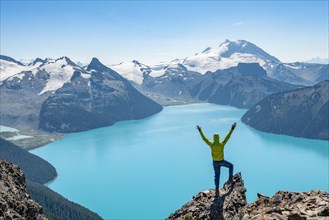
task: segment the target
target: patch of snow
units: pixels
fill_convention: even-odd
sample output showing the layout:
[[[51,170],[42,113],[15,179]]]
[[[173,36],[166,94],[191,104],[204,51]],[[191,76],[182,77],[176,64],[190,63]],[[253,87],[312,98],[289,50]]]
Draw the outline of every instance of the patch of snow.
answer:
[[[27,66],[25,66],[19,65],[15,63],[3,60],[0,60],[0,73],[1,71],[0,77],[0,81],[2,81],[22,71],[26,71],[30,68]]]
[[[19,132],[19,130],[14,128],[1,125],[0,126],[0,132]]]
[[[91,76],[91,74],[81,73],[81,76],[86,79],[89,79]]]
[[[303,67],[301,66],[295,66],[287,64],[285,64],[283,65],[289,68],[296,69],[300,69]],[[304,67],[305,69],[305,66]]]
[[[18,134],[12,137],[7,139],[8,140],[17,140],[29,138],[32,138],[32,136]]]
[[[60,88],[64,85],[64,83],[68,82],[72,76],[74,72],[74,68],[72,66],[68,65],[65,59],[66,58],[59,59],[55,61],[47,58],[48,61],[49,59],[49,63],[45,64],[40,68],[42,69],[50,74],[50,78],[48,79],[46,84],[42,91],[38,94],[40,95],[48,91],[54,91]]]
[[[2,81],[8,79],[12,79],[15,77],[21,79],[24,77],[24,73],[22,73],[20,72],[27,71],[32,71],[33,75],[34,74],[36,73],[38,68],[42,63],[40,62],[37,63],[33,66],[25,66],[19,65],[15,63],[3,60],[0,60],[0,73],[1,71],[0,77],[0,81]]]
[[[159,77],[165,74],[166,73],[166,69],[164,67],[163,69],[157,70],[152,70],[152,72],[150,74],[151,77]]]
[[[143,81],[143,73],[140,69],[147,66],[138,65],[137,63],[133,62],[124,62],[119,64],[108,66],[112,69],[117,72],[125,78],[138,84],[141,85]]]
[[[208,51],[205,56],[205,54],[206,53],[199,54],[203,56],[196,56],[189,58],[184,61],[183,65],[185,65],[188,70],[193,71],[200,72],[198,73],[204,74],[209,71],[214,72],[217,70],[222,69],[226,69],[237,66],[240,63],[259,63],[259,65],[264,67],[266,65],[266,61],[256,55],[244,53],[234,53],[229,57],[220,57],[219,51],[218,53]],[[210,54],[210,56],[206,56],[206,55]]]

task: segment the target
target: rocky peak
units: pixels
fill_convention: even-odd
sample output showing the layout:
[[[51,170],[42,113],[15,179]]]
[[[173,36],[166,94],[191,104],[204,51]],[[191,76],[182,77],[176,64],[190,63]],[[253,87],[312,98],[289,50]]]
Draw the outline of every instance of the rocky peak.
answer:
[[[279,191],[271,198],[258,193],[258,200],[248,205],[247,205],[245,192],[247,191],[240,173],[238,173],[233,177],[235,181],[234,183],[226,182],[220,192],[220,196],[216,198],[214,190],[207,190],[199,193],[195,196],[178,210],[170,215],[167,219],[170,220],[201,219],[224,220],[254,220],[258,219],[275,220],[284,220],[329,219],[329,194],[326,192],[318,190],[313,190],[309,192],[295,192]]]
[[[139,61],[135,60],[131,61],[135,64],[139,66],[140,65],[141,65]]]
[[[247,205],[245,191],[246,193],[246,189],[240,173],[237,173],[233,178],[235,181],[235,183],[225,183],[223,189],[220,190],[220,197],[215,197],[215,190],[207,190],[199,193],[195,196],[193,196],[192,200],[184,205],[183,207],[172,214],[167,218],[168,220],[181,219],[240,219],[242,215],[243,207]]]
[[[93,71],[92,78],[94,79],[96,78],[103,79],[104,75],[107,79],[115,80],[119,80],[124,82],[128,81],[119,74],[117,72],[101,63],[97,58],[93,58],[90,64],[88,65],[87,70],[88,71]]]
[[[45,63],[53,63],[57,60],[50,57],[48,57],[45,59]]]
[[[40,58],[36,58],[34,61],[29,64],[29,66],[33,66],[38,63],[44,64],[45,62],[46,61]]]
[[[61,57],[55,61],[60,60],[64,60],[67,64],[72,66],[76,66],[76,65],[72,60],[65,56]]]
[[[43,213],[43,208],[39,204],[32,200],[26,189],[25,177],[22,171],[18,166],[3,160],[0,160],[0,215],[0,219],[24,219],[47,220]]]
[[[8,56],[2,55],[0,55],[0,60],[2,60],[10,62],[15,63],[21,66],[24,66],[24,64]]]
[[[93,70],[99,71],[102,72],[106,72],[109,68],[102,64],[98,59],[94,57],[91,61],[87,68],[88,71]]]
[[[276,57],[272,56],[254,44],[245,40],[241,40],[233,41],[227,40],[220,44],[219,48],[226,48],[221,54],[222,57],[230,57],[232,54],[237,53],[253,54],[263,59],[276,63],[280,63],[280,61]]]
[[[247,75],[252,76],[261,76],[265,77],[267,76],[266,71],[258,64],[260,63],[239,63],[237,67],[238,70],[242,75],[247,76]]]

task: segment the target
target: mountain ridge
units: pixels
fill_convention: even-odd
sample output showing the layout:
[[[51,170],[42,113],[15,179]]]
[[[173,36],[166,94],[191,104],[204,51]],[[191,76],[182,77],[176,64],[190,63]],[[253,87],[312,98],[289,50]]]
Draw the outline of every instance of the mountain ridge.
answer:
[[[300,63],[299,69],[309,74],[318,76],[313,79],[306,78],[304,74],[300,74],[296,68],[294,69],[284,66],[278,68],[278,65],[282,65],[285,64],[277,58],[250,42],[245,40],[240,40],[234,41],[226,40],[217,47],[208,47],[200,53],[181,59],[175,59],[169,62],[163,62],[163,63],[151,66],[146,65],[149,69],[147,75],[158,77],[164,74],[167,67],[173,64],[182,64],[190,71],[200,73],[204,75],[208,72],[213,72],[230,68],[236,66],[240,63],[258,63],[266,70],[268,77],[289,83],[300,85],[308,85],[315,84],[319,82],[316,78],[320,76],[325,77],[329,74],[320,74],[318,70],[315,70],[306,63],[300,62],[291,63],[293,64]],[[138,84],[141,85],[143,81],[143,74],[139,71],[136,72],[132,66],[130,70],[126,62],[124,68],[119,66],[121,64],[116,65],[116,69],[119,73]],[[318,64],[320,69],[323,64]],[[134,74],[138,74],[138,77],[135,77]]]
[[[117,121],[142,118],[156,113],[162,110],[162,107],[133,88],[125,78],[100,62],[97,58],[93,58],[86,69],[81,68],[67,57],[64,56],[56,59],[46,59],[45,62],[37,62],[37,66],[25,66],[28,70],[21,71],[5,79],[1,81],[0,85],[1,97],[2,102],[0,107],[1,111],[2,125],[13,127],[20,129],[29,129],[46,131],[67,132],[78,131],[79,126],[84,130],[113,124]],[[88,120],[80,120],[83,114]],[[13,100],[18,100],[18,102],[13,103]],[[76,122],[81,121],[82,125]],[[125,110],[120,112],[120,108]],[[145,111],[141,110],[144,106]],[[72,112],[68,111],[71,107]]]
[[[316,85],[275,94],[269,96],[257,103],[244,114],[241,120],[248,125],[262,131],[299,137],[318,139],[329,140],[329,126],[328,122],[329,102],[329,81],[327,80]]]

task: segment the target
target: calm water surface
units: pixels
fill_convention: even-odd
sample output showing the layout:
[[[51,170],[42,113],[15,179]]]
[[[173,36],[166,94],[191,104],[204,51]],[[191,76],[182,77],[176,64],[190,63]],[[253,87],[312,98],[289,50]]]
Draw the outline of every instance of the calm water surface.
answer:
[[[49,187],[69,199],[87,207],[107,219],[163,219],[191,199],[191,197],[200,191],[214,187],[212,162],[209,148],[204,144],[195,128],[196,124],[200,123],[207,137],[211,138],[214,132],[218,132],[223,139],[234,120],[239,123],[226,146],[225,153],[225,159],[235,164],[235,172],[241,172],[247,189],[247,198],[249,203],[255,200],[257,191],[270,196],[279,190],[302,191],[317,189],[329,191],[328,142],[263,133],[249,127],[240,122],[241,115],[246,111],[230,107],[210,104],[194,104],[188,105],[165,107],[161,113],[142,120],[120,122],[113,126],[67,135],[64,139],[32,151],[48,161],[55,166],[58,172],[58,176],[56,180],[49,184]],[[222,167],[221,184],[228,179],[228,169]]]

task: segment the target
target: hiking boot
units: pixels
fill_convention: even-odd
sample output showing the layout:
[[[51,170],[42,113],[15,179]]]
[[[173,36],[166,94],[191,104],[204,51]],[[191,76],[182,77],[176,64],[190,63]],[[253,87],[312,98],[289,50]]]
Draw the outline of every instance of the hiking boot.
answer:
[[[228,183],[231,184],[235,184],[236,180],[235,182],[234,178],[232,178],[228,180]]]
[[[219,195],[219,189],[215,189],[215,196],[218,197]]]

